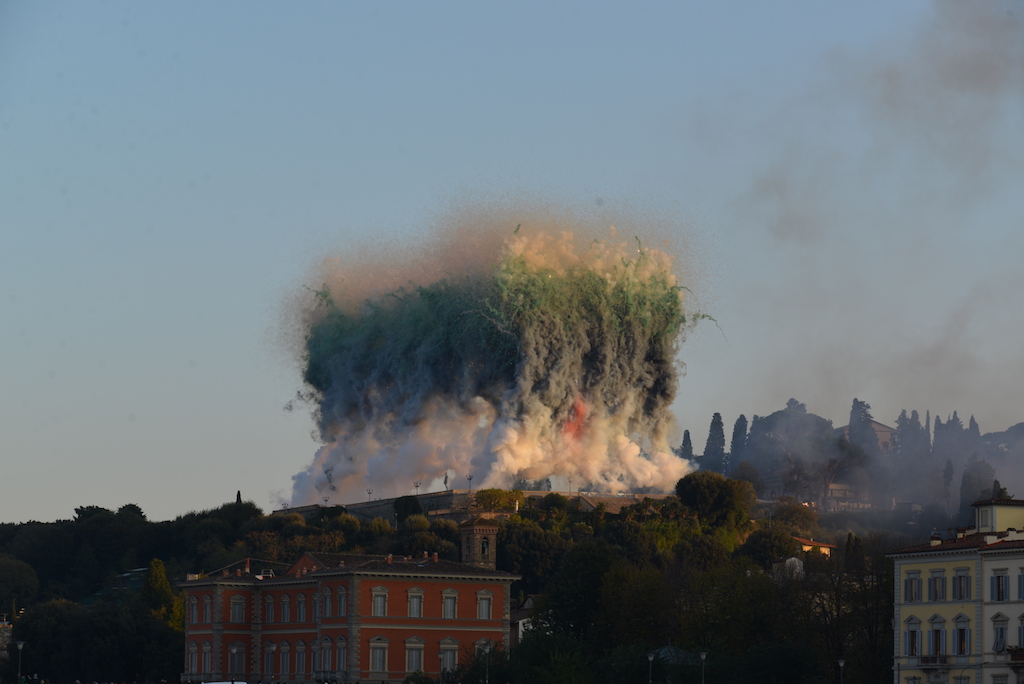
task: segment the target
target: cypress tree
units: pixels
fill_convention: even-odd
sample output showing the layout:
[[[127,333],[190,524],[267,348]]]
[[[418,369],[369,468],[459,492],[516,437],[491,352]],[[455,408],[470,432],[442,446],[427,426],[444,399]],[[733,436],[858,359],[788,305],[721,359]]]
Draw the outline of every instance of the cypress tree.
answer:
[[[725,441],[723,420],[720,413],[715,412],[712,419],[706,444],[701,460],[701,469],[710,470],[724,474],[727,467],[725,455]]]

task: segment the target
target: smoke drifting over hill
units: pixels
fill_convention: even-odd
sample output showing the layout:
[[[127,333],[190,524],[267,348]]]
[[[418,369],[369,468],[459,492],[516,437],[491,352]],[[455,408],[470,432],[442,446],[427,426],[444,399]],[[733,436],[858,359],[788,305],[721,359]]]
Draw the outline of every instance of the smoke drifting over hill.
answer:
[[[410,493],[413,481],[438,486],[447,473],[463,482],[472,473],[475,486],[509,486],[518,478],[574,477],[577,484],[614,491],[642,487],[669,489],[691,466],[668,450],[673,422],[669,409],[677,387],[676,351],[687,329],[699,318],[683,311],[684,293],[667,252],[645,245],[643,236],[617,237],[614,227],[599,237],[579,222],[538,211],[495,217],[485,210],[460,216],[429,245],[396,258],[394,252],[329,260],[320,275],[324,286],[306,296],[302,309],[304,378],[323,444],[308,468],[294,478],[293,504],[311,503],[338,492],[340,501],[352,500],[370,487],[378,497]]]

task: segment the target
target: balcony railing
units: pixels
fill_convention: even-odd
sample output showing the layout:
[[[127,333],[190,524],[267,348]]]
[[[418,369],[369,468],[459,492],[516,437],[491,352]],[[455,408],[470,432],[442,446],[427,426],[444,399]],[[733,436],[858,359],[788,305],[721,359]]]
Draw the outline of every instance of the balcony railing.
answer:
[[[919,662],[922,667],[945,667],[948,663],[948,656],[944,655],[931,655],[929,656],[922,656],[919,658]]]

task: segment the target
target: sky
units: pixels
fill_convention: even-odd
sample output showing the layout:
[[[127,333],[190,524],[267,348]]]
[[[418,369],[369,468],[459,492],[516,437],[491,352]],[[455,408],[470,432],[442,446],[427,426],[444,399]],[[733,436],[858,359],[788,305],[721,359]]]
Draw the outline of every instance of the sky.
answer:
[[[854,396],[869,403],[876,419],[892,426],[901,409],[976,417],[984,433],[1024,422],[1024,268],[1024,4],[991,0],[824,3],[807,0],[696,2],[341,3],[337,2],[0,2],[0,523],[72,518],[78,506],[139,504],[153,521],[232,502],[237,491],[266,510],[280,508],[319,445],[310,411],[284,409],[302,386],[299,360],[286,343],[290,307],[325,258],[372,245],[411,250],[462,206],[491,202],[506,208],[548,203],[594,216],[626,214],[672,226],[683,246],[676,259],[693,293],[687,305],[709,314],[678,350],[685,370],[673,412],[701,451],[713,412],[721,412],[728,434],[737,416],[768,415],[794,397],[838,426],[846,424]]]

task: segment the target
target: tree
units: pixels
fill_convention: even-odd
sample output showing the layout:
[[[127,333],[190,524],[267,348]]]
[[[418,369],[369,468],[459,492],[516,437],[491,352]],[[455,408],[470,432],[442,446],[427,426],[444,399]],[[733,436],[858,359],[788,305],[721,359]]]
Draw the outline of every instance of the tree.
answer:
[[[713,415],[705,448],[700,461],[701,467],[706,470],[711,470],[715,472],[725,474],[727,467],[725,452],[725,444],[724,427],[721,414],[717,412]]]
[[[407,517],[423,513],[419,502],[418,497],[411,495],[406,495],[396,499],[394,505],[395,512],[399,523],[402,523]]]
[[[681,458],[692,461],[694,458],[694,454],[689,430],[684,430],[683,440],[679,449],[676,453]]]
[[[156,617],[165,621],[169,620],[173,611],[174,595],[167,577],[165,566],[161,560],[155,558],[150,561],[145,579],[139,597],[141,604]]]
[[[749,482],[729,479],[718,473],[702,470],[688,475],[679,480],[676,486],[676,493],[681,503],[694,512],[702,527],[712,528],[717,527],[737,528],[748,520],[749,508],[755,499],[753,488]]]
[[[946,505],[946,514],[948,518],[950,514],[949,507],[951,486],[954,474],[954,468],[951,460],[947,459],[943,472],[943,488]]]
[[[860,446],[869,458],[876,459],[880,454],[878,438],[873,426],[874,421],[870,411],[871,405],[854,398],[851,410],[848,432],[848,438],[851,443]]]
[[[733,470],[731,477],[734,479],[749,482],[754,489],[757,496],[763,495],[763,485],[758,471],[756,467],[748,461],[740,461]]]
[[[746,444],[747,430],[747,419],[742,413],[737,419],[734,425],[730,444],[729,463],[740,463],[744,458],[744,452]]]
[[[769,570],[775,561],[797,555],[799,547],[788,531],[781,528],[775,528],[768,530],[757,530],[750,535],[738,551],[742,555],[748,557],[755,563],[765,570]]]
[[[995,478],[995,471],[986,460],[978,459],[976,454],[972,454],[965,467],[961,480],[961,486],[960,495],[961,499],[960,514],[965,521],[970,520],[972,515],[971,505],[976,501],[983,500],[991,498],[992,490],[992,483]]]

